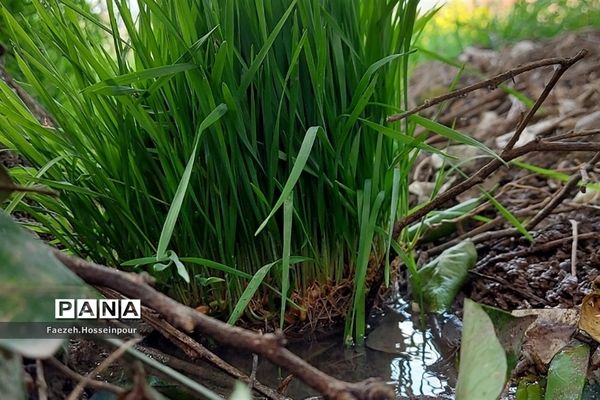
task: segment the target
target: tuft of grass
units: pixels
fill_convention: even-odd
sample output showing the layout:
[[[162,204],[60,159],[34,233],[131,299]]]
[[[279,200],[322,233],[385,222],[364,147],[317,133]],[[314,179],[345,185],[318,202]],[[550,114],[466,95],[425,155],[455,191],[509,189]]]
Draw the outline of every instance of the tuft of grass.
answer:
[[[439,152],[423,143],[427,136],[412,137],[417,123],[455,140],[481,146],[468,137],[416,116],[399,127],[384,126],[385,115],[396,106],[407,107],[407,73],[414,27],[422,29],[416,13],[418,0],[347,0],[198,1],[137,0],[137,16],[125,0],[107,0],[107,19],[103,21],[72,0],[32,0],[38,24],[23,25],[4,7],[1,15],[14,44],[13,57],[26,86],[57,121],[57,127],[40,124],[12,91],[0,82],[0,142],[20,152],[39,172],[27,168],[14,173],[21,184],[43,184],[61,192],[60,198],[36,198],[33,204],[14,199],[8,209],[26,211],[71,252],[123,268],[146,269],[155,275],[166,292],[191,305],[206,304],[233,323],[245,314],[253,316],[257,306],[247,307],[258,294],[270,293],[272,299],[260,317],[283,321],[294,293],[301,298],[311,282],[334,285],[351,276],[354,280],[354,293],[346,330],[360,343],[365,333],[365,300],[369,269],[378,267],[390,250],[392,222],[409,211],[408,191],[409,173],[420,150]],[[62,74],[50,55],[58,51],[71,73]]]

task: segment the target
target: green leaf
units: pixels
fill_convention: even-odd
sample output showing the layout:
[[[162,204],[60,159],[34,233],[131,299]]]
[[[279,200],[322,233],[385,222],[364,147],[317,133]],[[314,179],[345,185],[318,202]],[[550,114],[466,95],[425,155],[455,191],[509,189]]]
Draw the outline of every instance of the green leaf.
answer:
[[[179,259],[176,253],[172,251],[168,251],[169,257],[169,259],[175,264],[178,275],[187,283],[189,284],[190,282],[190,277],[188,272],[186,268],[183,264]]]
[[[399,198],[400,180],[400,168],[393,168],[392,189],[389,218],[388,223],[387,242],[385,260],[385,267],[384,276],[385,286],[389,288],[390,268],[390,250],[393,239],[394,224],[395,224],[397,217],[397,211]]]
[[[173,233],[175,225],[177,221],[189,183],[196,157],[196,152],[201,139],[205,130],[221,118],[226,113],[227,108],[224,104],[220,104],[203,120],[196,134],[194,142],[194,147],[176,191],[164,224],[157,249],[157,260],[164,257]]]
[[[250,390],[247,385],[241,382],[237,381],[235,383],[234,390],[230,398],[230,400],[251,400],[254,398],[253,397]]]
[[[240,96],[244,96],[244,93],[247,89],[267,55],[288,18],[292,12],[296,5],[296,0],[293,0],[272,31],[261,49],[252,63],[242,77],[238,92]]]
[[[515,396],[515,400],[542,400],[541,387],[538,382],[529,382],[525,379],[523,379],[518,383],[517,391]]]
[[[293,214],[294,209],[293,202],[293,191],[284,203],[283,222],[283,240],[282,271],[281,286],[282,298],[287,298],[289,288],[290,287],[289,276],[290,263],[291,241],[292,232]],[[281,301],[280,312],[280,329],[283,329],[285,317],[285,313],[287,302],[285,301]]]
[[[17,224],[8,216],[0,211],[0,259],[2,263],[0,270],[0,321],[9,322],[54,322],[54,300],[58,298],[87,298],[98,297],[97,293],[55,258],[50,248],[34,238]],[[59,339],[0,339],[0,346],[31,358],[45,358],[50,356],[60,347],[63,341]]]
[[[197,257],[183,257],[179,259],[183,262],[190,263],[207,267],[216,270],[221,271],[227,274],[238,277],[246,279],[252,279],[252,275],[240,270],[215,261]]]
[[[297,157],[289,176],[282,190],[282,193],[267,217],[259,227],[255,233],[255,236],[261,232],[276,212],[281,206],[286,198],[288,198],[300,176],[305,166],[310,154],[317,134],[321,128],[319,127],[310,127],[307,131]]]
[[[459,132],[451,128],[416,114],[408,117],[409,121],[415,122],[425,128],[439,135],[456,142],[476,147],[492,157],[501,160],[504,164],[504,161],[492,150],[480,142],[467,135]]]
[[[229,325],[234,325],[240,317],[246,308],[252,298],[260,286],[266,276],[270,270],[277,262],[275,262],[263,266],[256,272],[248,284],[248,285],[240,297],[238,301],[227,322]]]
[[[588,345],[574,340],[556,355],[551,362],[548,373],[545,400],[581,400],[583,391],[586,380],[586,375],[590,354],[590,349]]]
[[[4,166],[0,163],[0,203],[1,203],[8,199],[13,192],[17,192],[26,193],[28,192],[54,196],[57,194],[54,192],[40,188],[30,187],[26,187],[20,186],[15,184]]]
[[[534,315],[530,315],[519,317],[513,316],[512,314],[500,309],[484,305],[480,305],[488,315],[494,326],[496,334],[505,351],[507,360],[507,377],[509,377],[511,372],[516,366],[518,361],[522,354],[521,349],[525,333],[531,324],[538,317]]]
[[[170,267],[172,264],[172,262],[167,263],[169,264],[159,263],[155,263],[152,267],[153,271],[158,273],[163,271]]]
[[[444,222],[447,220],[452,220],[469,213],[482,203],[481,198],[477,198],[467,200],[445,210],[430,212],[424,220],[409,226],[407,229],[407,236],[408,240],[412,241],[418,232],[426,240],[434,240],[452,232],[456,228],[456,224],[451,222]]]
[[[461,289],[468,277],[468,271],[475,265],[477,258],[477,253],[474,245],[471,240],[465,240],[443,252],[436,258],[423,267],[418,271],[419,281],[426,282],[423,287],[423,292],[425,300],[431,310],[440,311],[444,310],[450,307],[455,297]]]
[[[90,86],[82,91],[85,92],[103,94],[123,94],[122,92],[127,90],[135,91],[135,89],[122,87],[123,85],[130,84],[174,74],[193,69],[198,68],[197,65],[189,63],[183,63],[181,64],[177,64],[152,68],[144,70],[129,73],[105,80]]]
[[[483,189],[482,191],[484,194],[492,204],[508,222],[512,225],[526,238],[531,242],[535,241],[532,236],[521,222],[492,195]]]
[[[168,256],[165,255],[165,256],[158,259],[157,258],[156,256],[138,258],[129,260],[124,262],[119,265],[123,266],[141,266],[151,264],[158,262],[164,262],[168,260]]]
[[[464,323],[461,344],[459,374],[456,389],[456,400],[496,400],[501,393],[504,386],[507,366],[505,353],[495,333],[493,324],[488,316],[481,306],[469,299],[465,299],[464,310]]]
[[[204,277],[200,275],[195,275],[195,279],[201,286],[206,287],[214,285],[218,283],[226,282],[225,281],[225,280],[221,278],[217,277]]]

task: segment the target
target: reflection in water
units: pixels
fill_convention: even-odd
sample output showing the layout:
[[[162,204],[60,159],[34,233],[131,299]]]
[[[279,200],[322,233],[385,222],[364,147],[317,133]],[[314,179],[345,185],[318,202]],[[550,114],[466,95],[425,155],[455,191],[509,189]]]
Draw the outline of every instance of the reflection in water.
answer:
[[[390,311],[378,321],[375,328],[369,335],[367,339],[367,347],[371,350],[366,359],[378,360],[373,364],[382,366],[376,372],[379,376],[384,377],[394,384],[399,398],[410,398],[430,396],[434,398],[451,398],[456,381],[457,372],[454,366],[454,358],[460,336],[460,322],[450,317],[427,316],[424,330],[418,329],[420,324],[419,316],[410,315],[405,311],[407,307],[403,306]]]
[[[437,363],[442,359],[442,355],[432,342],[432,336],[430,332],[416,330],[412,321],[403,321],[398,323],[398,329],[406,336],[403,344],[404,352],[403,356],[393,358],[390,363],[390,379],[396,386],[396,390],[399,396],[412,396],[427,395],[435,397],[452,393],[449,387],[449,378],[435,368]]]
[[[291,350],[318,368],[331,375],[347,381],[358,381],[371,377],[379,377],[394,385],[399,399],[452,399],[457,375],[454,361],[460,337],[460,322],[455,316],[426,316],[423,322],[424,330],[417,329],[421,324],[418,316],[407,313],[408,305],[400,303],[384,315],[377,318],[373,324],[374,328],[367,337],[367,346],[359,349],[344,348],[340,336],[314,342],[293,344],[289,346]],[[286,377],[287,373],[265,361],[260,361],[257,377],[261,382],[276,388],[280,380]],[[223,357],[247,372],[251,370],[251,355],[243,354],[238,351],[228,351]],[[288,388],[287,395],[294,399],[304,399],[317,394],[297,380],[293,380]]]

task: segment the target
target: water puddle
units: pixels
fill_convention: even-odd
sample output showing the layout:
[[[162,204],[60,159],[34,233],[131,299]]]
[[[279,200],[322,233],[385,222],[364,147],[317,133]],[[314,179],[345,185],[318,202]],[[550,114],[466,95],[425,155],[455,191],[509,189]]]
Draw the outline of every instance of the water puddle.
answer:
[[[325,372],[343,380],[358,381],[371,377],[378,377],[395,386],[398,399],[453,399],[457,375],[456,358],[461,331],[460,321],[453,315],[440,316],[436,315],[424,316],[422,322],[419,315],[410,314],[408,304],[398,301],[393,307],[373,319],[372,328],[367,339],[367,345],[360,349],[350,349],[343,346],[341,338],[336,336],[325,340],[290,344],[290,350]],[[269,386],[278,387],[281,379],[285,378],[285,372],[263,360],[258,367],[257,378]],[[299,381],[293,379],[287,389],[287,395],[294,399],[305,399],[318,395]],[[251,356],[237,351],[228,351],[221,355],[228,361],[246,371],[251,371]]]

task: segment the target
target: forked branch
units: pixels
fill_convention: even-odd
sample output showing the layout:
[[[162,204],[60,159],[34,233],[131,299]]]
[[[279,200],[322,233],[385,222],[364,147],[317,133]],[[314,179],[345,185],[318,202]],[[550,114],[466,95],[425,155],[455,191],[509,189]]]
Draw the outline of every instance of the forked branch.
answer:
[[[415,222],[443,204],[476,185],[481,183],[488,177],[506,163],[530,152],[543,151],[599,151],[600,143],[580,142],[545,141],[535,140],[517,148],[513,148],[525,128],[564,72],[587,54],[587,50],[581,50],[573,58],[554,58],[535,62],[499,75],[493,78],[450,93],[439,97],[408,112],[389,117],[387,121],[396,121],[451,98],[463,95],[470,92],[507,79],[516,74],[544,66],[553,65],[559,65],[542,93],[525,117],[521,120],[507,145],[500,154],[498,158],[493,159],[481,168],[472,176],[438,196],[422,207],[398,221],[394,226],[394,238],[397,238],[405,227]]]

